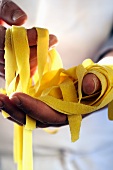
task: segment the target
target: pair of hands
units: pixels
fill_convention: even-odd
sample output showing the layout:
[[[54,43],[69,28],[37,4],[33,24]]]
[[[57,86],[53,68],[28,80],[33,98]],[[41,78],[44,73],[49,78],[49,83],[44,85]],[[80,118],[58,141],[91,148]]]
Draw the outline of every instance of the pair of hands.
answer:
[[[31,117],[36,120],[37,127],[47,127],[51,126],[56,127],[61,126],[69,124],[68,123],[67,115],[58,112],[54,110],[42,102],[22,93],[14,93],[10,99],[7,95],[0,94],[0,108],[5,111],[10,115],[9,119],[21,125],[25,124],[26,122],[26,114],[27,114]],[[0,76],[4,78],[5,73],[4,66],[5,65],[4,60],[4,53],[5,53],[4,49],[5,35],[6,29],[3,25],[21,25],[26,21],[27,17],[27,16],[23,10],[10,0],[2,0],[0,4],[0,24],[1,22],[0,29]],[[32,29],[27,29],[28,40],[30,49],[30,64],[31,76],[32,76],[37,68],[37,58],[36,47],[37,35],[36,31],[33,27]],[[101,86],[99,81],[97,77],[93,74],[87,74],[84,78],[82,88],[84,93],[89,94],[95,93],[100,87]],[[49,47],[51,48],[56,45],[58,41],[56,36],[54,35],[49,35]]]

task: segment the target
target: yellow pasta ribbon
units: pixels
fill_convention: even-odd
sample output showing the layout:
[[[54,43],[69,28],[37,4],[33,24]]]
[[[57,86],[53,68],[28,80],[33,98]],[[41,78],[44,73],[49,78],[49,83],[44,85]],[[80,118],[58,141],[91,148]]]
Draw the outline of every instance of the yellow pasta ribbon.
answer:
[[[40,82],[42,78],[43,74],[51,70],[58,69],[63,66],[60,57],[56,51],[54,50],[48,51],[49,47],[49,34],[47,29],[36,28],[36,29],[38,33],[38,43],[37,41],[38,47],[37,54],[39,57],[37,58],[38,62],[38,70],[32,79],[30,76],[30,65],[29,60],[30,52],[29,47],[26,30],[24,27],[20,27],[12,26],[13,27],[9,29],[8,28],[6,32],[5,51],[5,70],[6,88],[6,93],[9,97],[13,92],[21,92],[34,96],[40,85]],[[32,137],[32,130],[36,128],[36,121],[32,119],[28,116],[26,116],[26,125],[22,127],[14,123],[14,159],[18,166],[18,170],[29,170],[27,169],[33,170]],[[45,127],[45,131],[49,133],[53,134],[57,132],[57,129],[53,130],[47,129]],[[2,112],[4,117],[7,118],[11,116],[9,115],[3,111]],[[55,57],[56,58],[57,64],[53,62]],[[31,84],[34,82],[35,86]],[[2,90],[3,94],[5,91]]]
[[[71,68],[68,70],[61,69],[57,72],[58,74],[57,81],[59,80],[60,84],[56,85],[58,86],[54,86],[52,85],[50,89],[49,87],[49,91],[47,94],[47,89],[41,93],[43,94],[37,99],[39,99],[54,109],[60,112],[68,115],[69,125],[70,127],[71,139],[73,142],[77,140],[79,138],[79,134],[82,117],[82,115],[90,113],[99,109],[102,108],[108,104],[108,116],[110,120],[113,120],[113,104],[112,106],[113,100],[113,68],[112,66],[100,65],[93,63],[90,59],[86,59],[82,64],[75,67]],[[91,95],[84,95],[82,92],[82,81],[84,76],[89,73],[92,73],[96,75],[99,79],[101,83],[101,90],[95,94]],[[50,75],[51,77],[51,74],[47,72],[46,76],[48,77]],[[61,81],[62,77],[62,73],[64,76],[63,81]],[[55,97],[55,90],[57,94]],[[52,79],[50,82],[54,83],[53,82]]]
[[[68,115],[68,118],[72,142],[76,141],[79,137],[80,128],[82,119],[82,115],[90,113],[99,109],[107,105],[108,103],[108,116],[110,120],[113,120],[113,66],[107,65],[103,65],[95,64],[92,60],[88,59],[81,64],[67,70],[63,69],[61,58],[55,49],[49,50],[49,34],[48,29],[36,28],[38,36],[37,45],[37,54],[38,68],[34,76],[30,78],[29,50],[29,47],[25,28],[21,27],[14,26],[10,29],[7,29],[6,35],[5,48],[5,66],[6,74],[5,72],[6,84],[6,92],[9,97],[14,91],[20,91],[29,95],[37,99],[42,101],[52,108],[60,112]],[[26,125],[22,127],[16,124],[15,126],[14,141],[14,154],[15,160],[18,165],[18,170],[33,170],[32,149],[32,131],[36,126],[36,121],[26,116]],[[101,90],[94,94],[86,96],[82,92],[82,83],[84,76],[89,73],[94,73],[99,79],[101,83]],[[4,117],[10,116],[7,113],[3,113]]]

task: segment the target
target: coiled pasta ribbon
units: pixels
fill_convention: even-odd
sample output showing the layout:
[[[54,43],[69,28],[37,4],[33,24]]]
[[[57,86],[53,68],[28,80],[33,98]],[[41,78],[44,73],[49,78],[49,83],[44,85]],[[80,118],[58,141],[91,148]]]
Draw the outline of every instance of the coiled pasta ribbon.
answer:
[[[42,101],[52,108],[60,112],[68,115],[68,118],[72,142],[76,141],[79,137],[79,133],[82,119],[82,115],[90,113],[99,109],[103,107],[108,104],[108,113],[109,119],[113,120],[113,66],[95,64],[92,60],[88,59],[84,61],[81,65],[76,66],[67,70],[63,69],[61,60],[59,55],[55,49],[49,50],[49,34],[47,29],[36,28],[38,33],[37,50],[37,54],[38,68],[34,76],[30,78],[29,52],[29,48],[27,36],[26,31],[24,27],[19,27],[13,26],[12,28],[8,29],[6,33],[5,50],[5,70],[6,88],[6,92],[8,96],[17,91],[25,93],[33,97]],[[15,160],[18,164],[18,170],[24,170],[33,169],[32,151],[32,130],[36,128],[36,121],[27,116],[26,117],[26,125],[22,127],[16,124],[15,127],[14,147],[15,145],[14,154]],[[82,83],[83,77],[88,73],[94,73],[99,79],[101,83],[101,90],[95,94],[86,96],[82,92]],[[3,112],[4,117],[8,117],[9,115]]]

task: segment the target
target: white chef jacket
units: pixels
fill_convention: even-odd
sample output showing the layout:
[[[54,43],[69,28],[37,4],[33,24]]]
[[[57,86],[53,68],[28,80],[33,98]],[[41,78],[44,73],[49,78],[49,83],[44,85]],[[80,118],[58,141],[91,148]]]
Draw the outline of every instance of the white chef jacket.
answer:
[[[90,57],[94,62],[98,59],[96,54],[103,45],[107,40],[110,33],[113,22],[113,0],[83,0],[55,0],[57,1],[49,0],[23,0],[13,0],[28,14],[28,19],[24,26],[28,28],[35,27],[41,27],[49,29],[50,33],[54,34],[59,38],[59,43],[57,49],[61,57],[63,62],[64,68],[69,68],[79,64],[85,59]],[[77,142],[73,143],[71,142],[69,128],[68,126],[61,127],[58,133],[54,135],[48,134],[41,129],[34,130],[33,135],[34,164],[34,170],[52,170],[50,169],[59,170],[108,170],[106,169],[113,170],[113,122],[108,120],[107,115],[107,108],[96,112],[83,120],[80,133],[80,138]],[[10,169],[15,170],[15,166],[12,159],[13,141],[13,123],[6,120],[0,115],[0,170],[5,170]]]

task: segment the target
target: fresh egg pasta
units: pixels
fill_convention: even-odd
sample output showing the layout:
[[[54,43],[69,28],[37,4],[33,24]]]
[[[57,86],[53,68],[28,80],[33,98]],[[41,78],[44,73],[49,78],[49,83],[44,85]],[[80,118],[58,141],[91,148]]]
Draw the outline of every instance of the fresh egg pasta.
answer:
[[[13,92],[22,92],[27,94],[45,103],[52,108],[64,114],[67,114],[69,123],[71,138],[72,142],[76,141],[79,137],[80,128],[82,119],[82,115],[90,113],[99,109],[107,105],[108,103],[108,116],[110,120],[113,120],[113,66],[95,64],[92,60],[88,59],[81,64],[67,70],[63,68],[61,59],[57,51],[54,49],[49,50],[49,33],[47,29],[35,28],[37,32],[38,36],[37,45],[37,62],[38,67],[33,77],[30,77],[30,65],[29,61],[30,51],[27,36],[26,29],[23,27],[12,26],[11,28],[7,29],[6,33],[5,48],[5,69],[6,89],[6,93],[9,97]],[[15,161],[18,165],[18,170],[33,170],[32,139],[32,130],[36,128],[36,121],[32,119],[28,116],[26,116],[26,125],[24,126],[14,125],[14,157]],[[82,93],[82,83],[84,76],[89,73],[94,73],[99,79],[101,83],[101,90],[94,94],[90,95],[86,95]],[[7,113],[3,112],[3,116],[6,118],[10,116]]]

